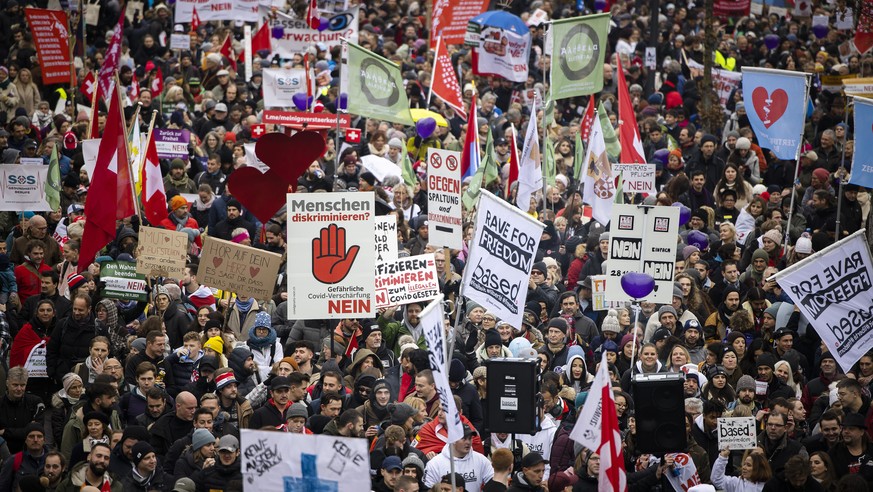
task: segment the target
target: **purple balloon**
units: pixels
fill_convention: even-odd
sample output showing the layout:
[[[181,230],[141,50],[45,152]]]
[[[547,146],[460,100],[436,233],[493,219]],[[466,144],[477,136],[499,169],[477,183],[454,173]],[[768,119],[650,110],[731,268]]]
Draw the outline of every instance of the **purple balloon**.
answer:
[[[812,27],[813,34],[817,37],[815,38],[821,39],[828,35],[829,29],[828,25],[816,25]]]
[[[772,50],[778,47],[781,41],[779,36],[771,33],[764,37],[764,43],[766,47],[770,50]]]
[[[338,100],[339,109],[344,110],[346,110],[348,105],[348,97],[347,93],[340,93]]]
[[[709,245],[709,238],[707,234],[698,230],[692,230],[688,235],[686,241],[689,245],[698,247],[701,251],[705,251]]]
[[[437,124],[435,119],[431,117],[427,117],[419,120],[416,124],[417,133],[422,139],[426,139],[430,137],[434,132],[436,130]]]
[[[603,11],[606,7],[606,1],[604,0],[595,0],[594,3],[594,8],[598,11]]]
[[[277,39],[282,39],[284,36],[284,27],[280,25],[279,26],[275,26],[271,28],[271,32],[272,38]]]
[[[691,215],[691,210],[680,202],[675,202],[671,205],[679,208],[680,212],[680,226],[684,225],[690,221]]]
[[[670,150],[665,148],[657,150],[653,153],[652,160],[656,162],[660,162],[663,166],[667,165],[669,160]]]
[[[326,30],[329,26],[330,25],[330,21],[329,19],[325,17],[320,17],[319,22],[318,31],[322,31]]]
[[[311,103],[311,98],[307,98],[306,93],[296,93],[292,96],[292,100],[297,109],[301,111],[305,111],[309,106],[310,101]]]
[[[622,275],[621,280],[620,279],[622,290],[632,298],[637,300],[646,298],[654,289],[655,285],[655,279],[650,275],[645,273],[633,272],[629,272]]]

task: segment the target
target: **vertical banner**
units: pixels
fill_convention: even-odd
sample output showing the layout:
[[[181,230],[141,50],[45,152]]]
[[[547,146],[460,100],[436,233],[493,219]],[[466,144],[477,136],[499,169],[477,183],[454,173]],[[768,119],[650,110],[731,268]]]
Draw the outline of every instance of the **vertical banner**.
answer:
[[[520,326],[522,318],[530,275],[544,225],[487,191],[483,190],[480,194],[475,232],[467,264],[464,270],[463,289],[464,296],[478,303],[512,326]]]
[[[65,11],[31,8],[27,7],[25,13],[28,27],[34,39],[41,70],[41,78],[44,85],[55,84],[69,84],[71,79],[70,66],[69,34],[67,28],[67,16]]]
[[[606,13],[554,21],[551,29],[552,49],[551,96],[554,100],[592,94],[600,91],[603,86],[603,68],[605,57],[605,50],[600,48],[606,45],[610,14]]]
[[[420,325],[423,329],[428,349],[429,360],[436,388],[439,394],[441,408],[446,415],[448,436],[448,442],[453,443],[463,438],[463,427],[448,379],[445,337],[444,312],[442,306],[444,296],[440,295],[435,299],[420,313]]]
[[[291,490],[311,490],[341,492],[357,492],[370,489],[370,462],[366,439],[334,436],[240,429],[240,456],[243,481],[243,491],[248,492],[270,490],[274,491]]]
[[[863,228],[842,240],[779,272],[771,278],[777,281],[814,328],[842,368],[846,372],[866,353],[873,348],[873,317],[870,310],[873,305],[873,261]]]
[[[743,67],[743,91],[746,110],[751,125],[761,147],[771,149],[778,159],[795,160],[799,151],[801,135],[804,127],[807,107],[807,74],[801,72]]]
[[[359,115],[410,126],[414,125],[410,111],[408,99],[399,66],[388,60],[354,44],[348,43],[348,66],[342,81],[349,88],[345,91],[348,95],[348,112]]]
[[[288,319],[354,318],[373,317],[375,313],[374,290],[375,257],[374,224],[374,192],[360,192],[356,193],[287,194],[288,250],[298,253],[294,261],[287,261],[288,279]]]
[[[850,183],[869,188],[873,188],[873,100],[854,96],[854,108],[855,150],[851,170]]]
[[[461,191],[461,156],[460,152],[429,148],[427,158],[428,206],[428,243],[447,247],[460,250],[463,246]]]
[[[676,239],[679,231],[679,208],[665,206],[645,207],[627,204],[614,204],[612,211],[609,232],[609,247],[606,292],[606,301],[628,301],[633,300],[621,289],[621,276],[626,272],[640,272],[641,257],[643,264],[643,272],[651,275],[655,280],[655,289],[644,301],[660,304],[671,304],[672,298],[677,243]]]
[[[391,214],[386,216],[378,216],[374,218],[375,232],[375,260],[377,265],[380,263],[389,263],[397,260],[398,256],[397,223],[397,219]]]

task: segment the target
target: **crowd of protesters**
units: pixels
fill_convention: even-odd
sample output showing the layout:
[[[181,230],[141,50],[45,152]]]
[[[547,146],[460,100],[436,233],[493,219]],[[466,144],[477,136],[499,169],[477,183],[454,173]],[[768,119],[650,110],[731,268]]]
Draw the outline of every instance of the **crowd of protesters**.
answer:
[[[254,299],[198,283],[198,243],[207,235],[276,252],[287,258],[284,210],[264,224],[231,194],[226,178],[246,162],[245,150],[263,113],[262,68],[303,66],[303,56],[311,58],[319,100],[330,113],[338,106],[340,48],[319,43],[287,60],[267,51],[253,54],[251,79],[219,52],[227,35],[241,53],[242,23],[205,21],[191,35],[191,50],[170,51],[166,39],[191,27],[173,23],[173,7],[157,0],[125,21],[119,78],[128,124],[190,130],[189,159],[161,160],[168,203],[166,220],[153,225],[189,234],[188,265],[181,279],[151,279],[147,302],[113,299],[100,278],[100,263],[137,261],[140,217],[118,221],[117,236],[92,265],[78,265],[89,185],[81,141],[90,137],[91,101],[79,92],[56,114],[59,86],[41,85],[39,59],[23,13],[26,6],[47,7],[46,0],[1,0],[0,10],[0,163],[17,164],[27,156],[48,160],[57,148],[62,176],[61,207],[51,212],[0,213],[0,370],[0,491],[242,491],[240,428],[368,439],[373,491],[595,491],[601,456],[569,439],[602,355],[609,361],[630,490],[670,490],[675,455],[654,456],[637,450],[636,416],[632,375],[659,373],[683,374],[688,448],[701,484],[692,490],[758,491],[863,491],[873,483],[873,353],[842,369],[778,284],[766,279],[827,246],[864,225],[871,209],[868,191],[846,183],[854,154],[852,121],[843,95],[822,89],[824,75],[873,75],[873,57],[842,50],[855,31],[833,28],[842,8],[854,8],[856,19],[863,2],[811,2],[812,14],[829,16],[831,29],[819,39],[808,18],[771,14],[711,20],[717,51],[704,50],[704,2],[658,2],[655,87],[648,90],[644,62],[650,22],[649,2],[604,1],[612,15],[609,38],[600,48],[620,55],[637,121],[619,121],[614,57],[603,67],[604,89],[596,95],[615,125],[639,124],[647,160],[657,165],[657,195],[625,197],[627,202],[669,206],[679,201],[694,212],[680,234],[671,304],[594,311],[591,276],[603,273],[609,252],[608,228],[588,218],[574,173],[575,138],[588,97],[557,101],[553,122],[543,127],[555,144],[556,183],[522,208],[546,225],[528,285],[523,324],[514,326],[458,294],[468,249],[450,250],[428,243],[426,148],[461,150],[467,130],[493,134],[500,175],[486,187],[504,197],[510,154],[508,128],[524,129],[544,116],[528,114],[535,93],[547,88],[544,26],[533,25],[528,81],[520,84],[472,74],[470,50],[449,45],[452,65],[460,67],[465,105],[477,90],[481,106],[469,121],[432,97],[429,105],[449,122],[425,141],[412,128],[352,115],[351,125],[364,131],[360,143],[337,142],[327,131],[328,152],[301,176],[293,192],[375,191],[381,213],[396,216],[401,254],[434,253],[442,290],[461,313],[461,323],[448,332],[454,351],[447,372],[464,428],[464,439],[450,443],[419,319],[423,305],[414,303],[382,311],[376,319],[288,320],[286,277],[279,275],[272,298]],[[713,115],[705,115],[700,73],[688,65],[713,55],[718,69],[739,71],[744,65],[810,72],[812,105],[799,162],[780,160],[756,143],[740,86]],[[425,5],[416,1],[378,0],[361,4],[359,44],[400,65],[411,107],[427,108],[433,62]],[[532,352],[539,358],[539,430],[535,435],[491,433],[485,423],[488,396],[486,360]],[[74,59],[79,79],[99,68],[124,5],[107,0],[88,21],[84,54]],[[734,451],[718,447],[717,418],[754,416],[759,432],[755,449]],[[593,12],[596,2],[515,1],[506,7],[526,21],[539,8],[555,20]],[[393,177],[381,182],[360,163],[370,153],[400,164],[407,152],[419,180],[413,187]],[[686,245],[693,229],[708,234],[708,248]],[[304,17],[307,1],[281,8]],[[158,73],[165,76],[160,94],[150,90]],[[781,39],[775,50],[764,45],[768,33]],[[98,128],[106,123],[106,106],[100,101]],[[467,214],[464,231],[470,240],[473,214]]]

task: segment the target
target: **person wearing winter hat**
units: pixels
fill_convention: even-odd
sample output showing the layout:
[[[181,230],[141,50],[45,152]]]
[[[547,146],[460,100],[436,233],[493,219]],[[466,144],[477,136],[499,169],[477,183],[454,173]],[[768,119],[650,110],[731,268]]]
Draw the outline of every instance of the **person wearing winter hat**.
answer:
[[[596,350],[604,343],[608,341],[616,342],[622,330],[619,321],[617,312],[613,309],[609,309],[607,314],[602,323],[601,328],[602,336],[595,338],[591,345],[592,345],[592,349]]]
[[[757,248],[752,254],[752,260],[744,273],[739,278],[740,283],[745,284],[749,287],[761,287],[764,282],[764,273],[770,261],[770,255],[762,248]]]
[[[485,330],[484,342],[476,351],[477,361],[481,363],[487,360],[497,357],[509,357],[510,353],[509,349],[505,347],[499,333],[496,328]]]
[[[777,359],[772,353],[765,352],[756,358],[757,376],[757,381],[767,383],[766,400],[771,400],[778,397],[789,398],[795,396],[793,390],[785,383],[775,376],[774,372]]]
[[[253,326],[249,329],[248,340],[245,341],[245,345],[252,351],[253,359],[259,371],[262,380],[266,379],[273,365],[281,360],[284,356],[283,349],[281,343],[277,338],[277,332],[272,326],[270,314],[265,311],[260,311],[255,314],[255,318]]]
[[[169,205],[170,211],[168,217],[161,221],[159,225],[166,229],[187,233],[189,244],[195,242],[199,246],[203,246],[199,238],[200,234],[199,226],[195,219],[189,214],[189,202],[179,194],[170,199]]]
[[[693,264],[700,259],[700,250],[697,246],[689,245],[682,248],[682,256],[686,262],[686,266]]]
[[[223,339],[219,336],[215,336],[208,339],[203,345],[205,355],[219,356],[223,355],[224,349],[224,343]]]
[[[660,324],[660,326],[669,330],[671,334],[678,335],[677,325],[679,317],[675,308],[671,305],[662,305],[657,312],[657,319]],[[679,297],[681,297],[681,287],[679,290]],[[674,298],[676,294],[674,291]]]
[[[403,427],[407,430],[411,429],[412,425],[410,421],[414,416],[418,414],[418,411],[407,403],[395,403],[388,406],[388,412],[390,425],[397,425]]]
[[[559,317],[550,319],[547,326],[545,340],[546,338],[546,346],[542,348],[550,353],[551,359],[551,365],[550,369],[557,367],[566,365],[568,356],[567,333],[569,329],[567,321]]]
[[[130,473],[122,482],[124,486],[124,490],[163,490],[170,487],[168,486],[174,482],[170,476],[157,466],[158,462],[157,456],[153,447],[147,441],[139,441],[133,447],[131,451],[132,455],[133,466]]]
[[[286,428],[289,433],[310,434],[312,433],[306,427],[306,423],[309,416],[307,406],[300,402],[294,402],[289,408],[286,414]]]
[[[191,476],[197,471],[205,467],[213,466],[216,460],[215,452],[216,438],[207,428],[196,428],[192,434],[190,447],[184,451],[174,465],[174,479],[178,479],[186,476]]]

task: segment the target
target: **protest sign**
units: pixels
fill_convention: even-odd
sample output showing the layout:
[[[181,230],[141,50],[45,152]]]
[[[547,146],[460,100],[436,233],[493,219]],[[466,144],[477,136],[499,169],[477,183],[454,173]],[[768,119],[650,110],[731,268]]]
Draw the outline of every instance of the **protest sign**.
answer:
[[[252,167],[256,168],[263,173],[265,173],[269,170],[269,166],[262,161],[258,158],[255,152],[255,145],[257,145],[254,142],[250,143],[245,143],[244,147],[246,159],[246,165]]]
[[[258,9],[259,0],[176,0],[174,19],[176,23],[190,23],[195,5],[200,22],[231,20],[232,21],[257,22],[261,19]]]
[[[751,126],[762,148],[768,148],[780,159],[794,160],[798,154],[804,127],[808,96],[808,73],[752,67],[742,67],[743,92],[746,111]]]
[[[28,27],[36,46],[42,82],[46,85],[53,84],[67,84],[71,83],[70,64],[69,33],[67,29],[67,16],[66,11],[31,8],[24,8]]]
[[[260,300],[267,299],[272,296],[282,258],[281,255],[227,241],[206,236],[203,246],[197,275],[199,283]]]
[[[623,193],[638,193],[655,194],[655,178],[656,164],[646,164],[634,163],[632,164],[612,164],[613,173],[621,172],[622,177]]]
[[[430,48],[435,50],[437,38],[441,36],[444,44],[449,45],[464,44],[468,20],[487,10],[489,4],[488,0],[435,0],[433,4],[432,17],[432,25],[430,41]]]
[[[42,165],[0,165],[0,211],[50,211],[51,207],[46,200],[45,189],[46,178],[48,173],[48,166]]]
[[[501,19],[499,25],[489,25],[490,11],[470,19],[468,23],[465,44],[472,47],[473,70],[475,75],[486,76],[498,76],[514,82],[525,82],[528,76],[529,68],[528,64],[532,41],[531,34],[527,27],[521,19],[515,16],[508,18]]]
[[[435,266],[434,253],[400,258],[393,262],[376,263],[375,288],[376,309],[383,308],[416,302],[428,301],[435,298],[440,294],[439,282]]]
[[[374,290],[375,255],[374,224],[374,192],[360,192],[341,194],[287,194],[288,250],[296,252],[294,261],[287,262],[288,284],[288,319],[352,318],[373,317],[375,313]]]
[[[844,371],[849,371],[858,360],[873,347],[873,273],[873,262],[863,228],[840,241],[779,272],[769,279],[776,280],[795,305],[814,328]]]
[[[154,128],[153,135],[157,152],[160,159],[172,159],[179,158],[185,160],[189,158],[188,146],[190,139],[189,131],[182,129],[172,129]]]
[[[732,417],[730,418],[718,418],[718,450],[727,448],[731,450],[751,449],[756,447],[757,431],[755,417]]]
[[[860,96],[869,98],[873,97],[873,77],[866,77],[864,78],[857,78],[847,79],[843,81],[843,91],[847,94],[855,96]]]
[[[462,227],[461,181],[461,154],[458,152],[429,148],[427,157],[428,203],[428,225],[429,243],[460,250],[463,246]]]
[[[729,98],[739,86],[742,79],[742,73],[722,69],[712,68],[712,85],[718,95],[720,104],[725,109]],[[691,58],[685,60],[693,76],[702,76],[704,68],[704,66]]]
[[[294,129],[301,130],[305,128],[308,130],[314,130],[335,128],[339,119],[339,128],[348,128],[350,124],[350,115],[344,114],[337,115],[326,113],[298,112],[274,110],[263,110],[263,123],[281,125]]]
[[[476,228],[464,272],[463,287],[464,296],[478,303],[512,326],[520,326],[532,267],[538,247],[544,225],[484,189],[480,194],[477,210]]]
[[[367,441],[360,438],[240,429],[240,456],[244,492],[272,490],[315,490],[339,492],[357,492],[370,489],[370,462]]]
[[[852,172],[850,178],[851,184],[867,187],[873,187],[873,100],[860,97],[854,97],[855,150],[852,160]]]
[[[359,7],[356,6],[348,10],[331,13],[322,11],[322,15],[328,19],[328,27],[323,30],[316,30],[307,25],[305,17],[295,18],[285,15],[278,15],[267,18],[264,22],[269,22],[271,33],[282,33],[281,37],[272,36],[271,42],[273,51],[278,53],[282,58],[293,58],[294,55],[307,50],[310,46],[321,43],[327,46],[328,50],[341,44],[343,38],[351,43],[357,43],[359,38]]]
[[[444,298],[441,294],[436,299],[426,306],[420,315],[420,325],[424,332],[424,337],[427,344],[430,367],[433,374],[433,380],[439,395],[441,408],[446,416],[447,429],[449,442],[454,442],[463,438],[463,425],[460,419],[460,413],[456,407],[452,391],[448,381],[447,366],[447,349],[444,336],[445,332],[442,303]]]
[[[621,276],[628,272],[639,272],[642,258],[642,272],[647,273],[655,279],[655,288],[645,301],[661,304],[669,304],[672,299],[674,272],[679,224],[679,209],[675,207],[647,207],[625,204],[617,204],[613,207],[610,223],[606,300],[627,302],[633,300],[621,289]]]
[[[605,57],[604,47],[609,27],[610,17],[608,13],[562,19],[553,22],[550,30],[552,43],[553,70],[551,70],[551,96],[554,100],[592,94],[601,90],[603,86],[603,78],[602,69]]]
[[[295,107],[293,100],[294,94],[306,90],[305,81],[305,71],[302,69],[278,69],[266,68],[262,70],[263,77],[263,81],[262,85],[264,98],[264,106],[268,108],[273,107]]]
[[[112,299],[142,301],[148,301],[148,296],[146,292],[146,283],[145,276],[136,272],[137,266],[132,262],[116,261],[114,262],[105,262],[100,265],[100,280],[107,285],[102,290],[103,297]]]
[[[82,140],[83,167],[86,171],[90,179],[93,176],[93,172],[96,167],[96,161],[101,139],[99,137],[94,139],[88,139]]]
[[[696,466],[689,454],[683,453],[678,453],[673,455],[674,463],[672,468],[669,473],[664,474],[676,492],[686,492],[692,487],[700,484],[701,482]]]
[[[38,157],[19,157],[19,164],[27,166],[41,166],[46,165],[42,158]]]
[[[592,285],[592,299],[593,309],[596,311],[601,311],[621,307],[624,303],[606,300],[606,291],[607,275],[591,275]]]
[[[374,243],[375,251],[375,259],[377,264],[396,261],[398,257],[397,222],[396,218],[392,215],[375,217],[374,221],[375,229]]]
[[[181,50],[183,51],[190,50],[190,35],[186,33],[172,33],[170,40],[170,50]]]
[[[160,228],[140,226],[137,256],[137,272],[146,275],[154,275],[167,277],[175,279],[181,279],[185,272],[187,256],[188,234],[181,232]]]
[[[409,107],[409,103],[400,67],[389,60],[355,44],[347,44],[347,63],[342,66],[341,91],[348,94],[348,113],[379,119],[410,126],[414,125]]]

